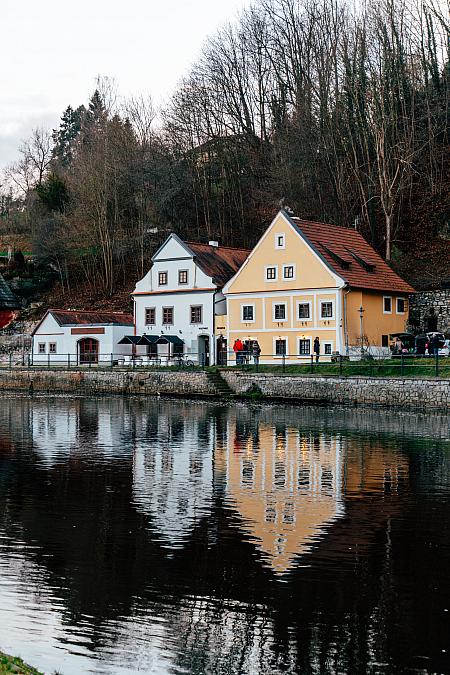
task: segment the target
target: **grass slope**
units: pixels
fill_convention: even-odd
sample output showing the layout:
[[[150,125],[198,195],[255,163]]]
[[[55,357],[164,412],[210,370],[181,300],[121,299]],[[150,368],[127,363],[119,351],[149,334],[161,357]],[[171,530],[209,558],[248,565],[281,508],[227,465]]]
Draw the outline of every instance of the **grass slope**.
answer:
[[[9,656],[0,651],[0,674],[7,673],[15,673],[19,675],[44,675],[38,671],[25,663],[19,658]]]

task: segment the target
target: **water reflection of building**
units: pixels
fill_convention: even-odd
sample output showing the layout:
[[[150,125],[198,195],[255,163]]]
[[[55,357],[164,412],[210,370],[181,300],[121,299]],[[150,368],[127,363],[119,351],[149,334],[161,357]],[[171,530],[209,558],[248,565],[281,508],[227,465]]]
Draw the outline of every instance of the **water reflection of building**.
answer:
[[[297,555],[307,552],[322,533],[324,527],[343,514],[342,491],[343,487],[342,474],[343,461],[340,438],[318,433],[313,435],[288,426],[278,428],[272,424],[261,422],[248,434],[242,433],[239,421],[229,431],[230,435],[226,451],[227,488],[229,501],[240,514],[243,528],[250,535],[265,559],[276,573],[284,573],[292,566]]]
[[[149,425],[149,417],[153,418],[151,426],[157,429],[157,435],[149,437],[140,433],[137,426],[133,465],[133,498],[138,511],[149,516],[149,528],[156,532],[164,545],[169,548],[183,548],[197,524],[210,514],[213,497],[213,468],[214,428],[210,419],[206,422],[205,415],[206,411],[200,407],[189,411],[187,415],[175,414],[168,405],[142,413],[140,425],[146,429]]]

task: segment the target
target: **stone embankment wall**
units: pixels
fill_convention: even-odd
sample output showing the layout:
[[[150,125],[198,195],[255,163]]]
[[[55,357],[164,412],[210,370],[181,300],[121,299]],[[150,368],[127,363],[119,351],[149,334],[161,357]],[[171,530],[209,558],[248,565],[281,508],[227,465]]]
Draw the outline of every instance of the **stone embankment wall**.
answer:
[[[403,409],[413,408],[425,410],[450,410],[450,379],[419,379],[352,377],[347,378],[303,376],[287,376],[271,374],[259,374],[221,370],[220,375],[227,383],[229,393],[241,396],[260,393],[262,398],[357,405],[380,405]],[[0,390],[19,391],[32,391],[36,393],[65,393],[78,395],[139,394],[150,396],[217,397],[223,395],[224,391],[217,379],[205,372],[147,371],[138,372],[110,371],[57,371],[15,369],[0,371]]]
[[[395,378],[380,378],[358,377],[341,378],[335,377],[307,377],[249,374],[232,371],[222,371],[222,375],[231,389],[237,394],[244,394],[257,386],[263,397],[288,399],[292,398],[309,401],[343,404],[378,405],[403,408],[450,409],[450,379],[425,379],[419,380]]]
[[[205,372],[190,372],[150,371],[134,372],[92,370],[88,371],[51,371],[42,370],[30,371],[26,369],[0,370],[0,390],[21,391],[29,391],[31,386],[34,393],[68,393],[78,395],[119,394],[144,394],[152,396],[164,395],[201,396],[213,396],[217,395],[216,388],[209,380]]]

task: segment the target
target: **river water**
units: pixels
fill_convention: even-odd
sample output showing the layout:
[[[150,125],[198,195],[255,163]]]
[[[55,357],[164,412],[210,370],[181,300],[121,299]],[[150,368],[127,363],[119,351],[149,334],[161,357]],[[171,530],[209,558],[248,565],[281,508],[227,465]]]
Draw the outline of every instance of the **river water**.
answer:
[[[11,395],[0,398],[0,649],[21,656],[47,673],[150,673],[233,674],[450,672],[450,417],[431,412],[420,413],[329,407],[227,405],[179,401],[111,398],[29,398]]]

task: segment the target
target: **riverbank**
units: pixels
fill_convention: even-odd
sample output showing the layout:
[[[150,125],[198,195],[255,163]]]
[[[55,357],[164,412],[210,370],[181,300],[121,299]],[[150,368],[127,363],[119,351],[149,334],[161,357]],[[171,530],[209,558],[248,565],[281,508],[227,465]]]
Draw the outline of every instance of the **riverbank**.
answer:
[[[17,675],[44,675],[38,671],[32,667],[23,662],[20,658],[10,656],[0,651],[0,674],[5,673],[14,673]]]
[[[177,396],[189,398],[250,398],[254,400],[280,400],[330,404],[387,406],[404,409],[427,409],[450,410],[450,378],[390,378],[359,376],[348,377],[303,375],[299,376],[268,373],[252,373],[225,369],[217,372],[199,371],[148,371],[52,370],[13,369],[0,371],[0,391],[24,391],[30,393],[65,393],[73,395],[104,395],[108,394],[158,396]]]

